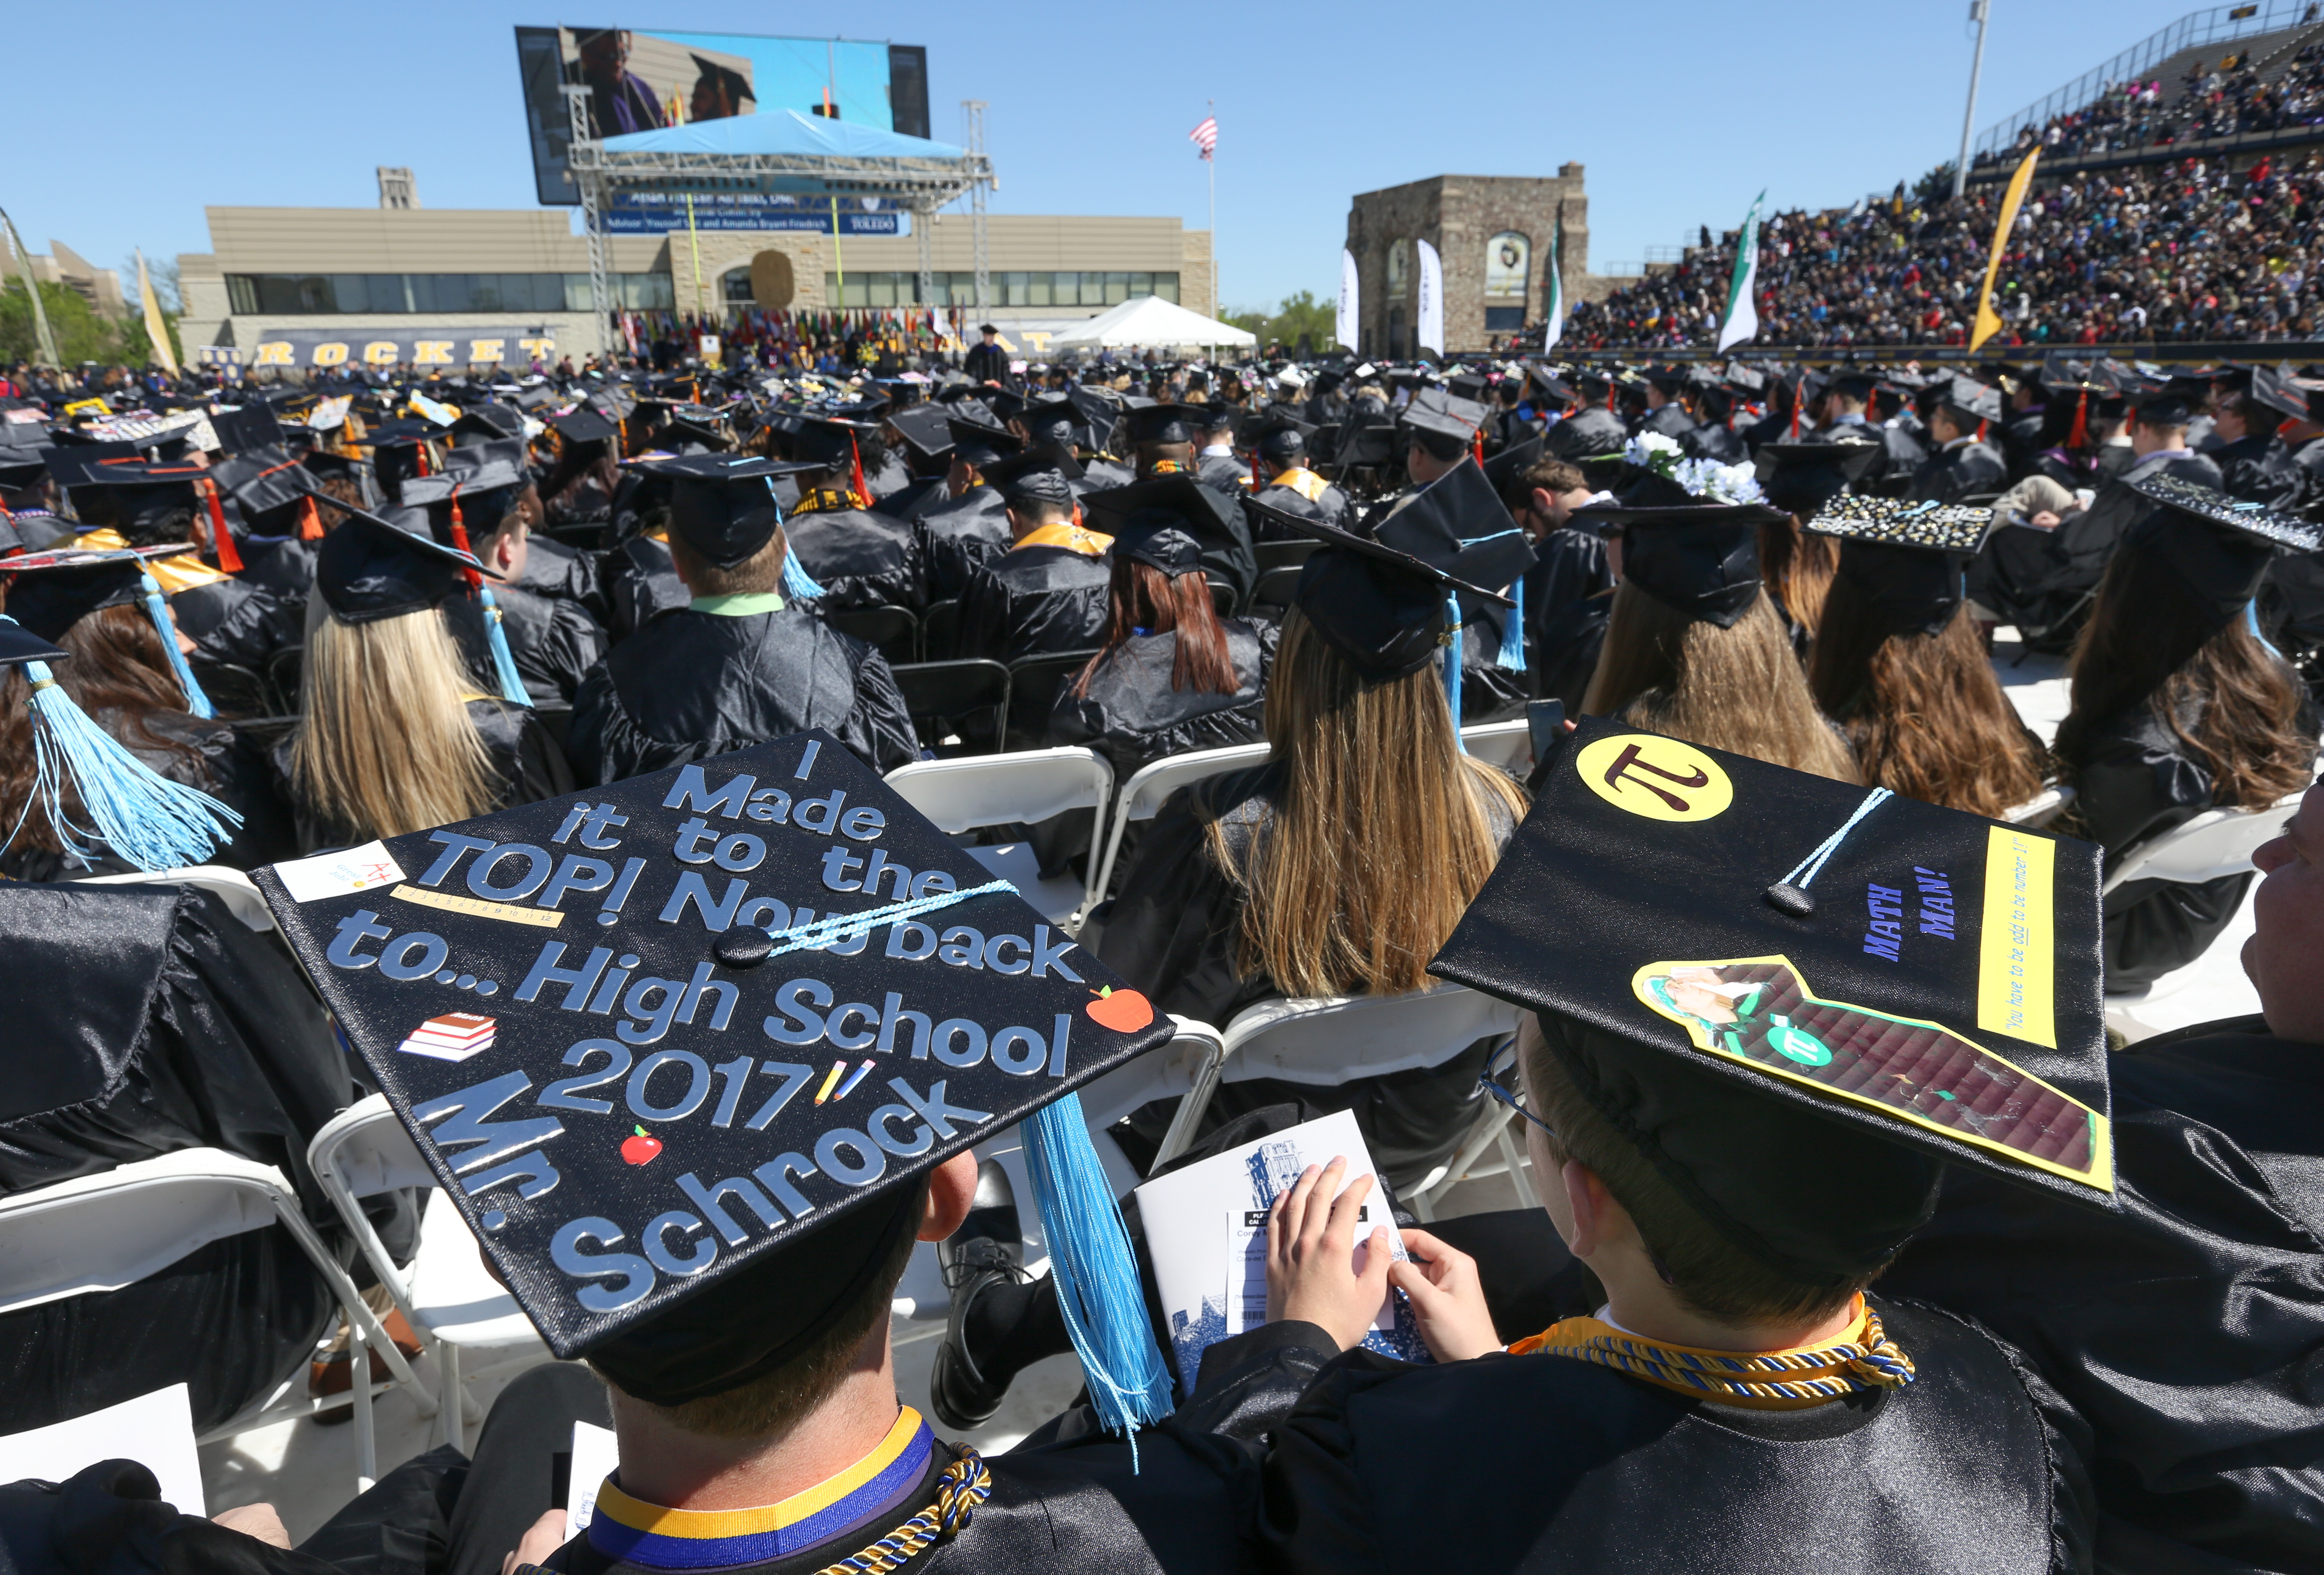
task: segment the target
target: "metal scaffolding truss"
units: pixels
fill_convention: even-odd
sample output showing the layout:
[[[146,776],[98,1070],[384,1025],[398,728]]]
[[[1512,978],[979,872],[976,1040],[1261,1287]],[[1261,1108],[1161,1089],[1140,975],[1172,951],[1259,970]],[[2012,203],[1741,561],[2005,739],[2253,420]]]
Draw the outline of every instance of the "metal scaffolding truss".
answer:
[[[591,133],[586,88],[567,87],[571,128],[567,166],[579,193],[589,255],[593,309],[600,327],[615,341],[610,257],[604,224],[605,211],[618,192],[757,193],[879,198],[910,211],[918,244],[923,300],[932,289],[930,221],[939,207],[964,195],[981,195],[992,182],[991,161],[979,149],[955,159],[612,151]],[[985,297],[983,215],[980,200],[974,215],[979,302]]]

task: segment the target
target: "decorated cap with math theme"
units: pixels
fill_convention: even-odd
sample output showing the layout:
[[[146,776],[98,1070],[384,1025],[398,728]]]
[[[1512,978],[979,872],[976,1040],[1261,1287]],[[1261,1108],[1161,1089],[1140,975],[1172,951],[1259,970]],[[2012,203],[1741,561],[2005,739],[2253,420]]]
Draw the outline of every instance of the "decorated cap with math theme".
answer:
[[[559,1358],[605,1351],[641,1322],[667,1331],[672,1310],[798,1237],[829,1261],[784,1287],[803,1327],[868,1271],[857,1264],[918,1192],[901,1184],[1171,1036],[1168,1019],[987,871],[828,735],[813,732],[478,819],[260,870],[255,876],[284,935],[507,1285]],[[666,1349],[608,1372],[634,1393],[671,1403],[731,1381],[748,1366],[704,1368],[699,1341],[683,1342],[683,1377]],[[751,1317],[779,1322],[791,1313],[761,1305]],[[845,1220],[870,1233],[853,1249]]]
[[[1614,1121],[1714,1208],[1751,1214],[1738,1233],[1792,1244],[1773,1255],[1836,1274],[1893,1248],[1932,1207],[1941,1164],[1965,1165],[2083,1202],[2111,1206],[2113,1177],[2099,956],[2099,852],[2092,844],[1817,777],[1588,718],[1537,774],[1535,807],[1432,967],[1432,972],[1534,1009]],[[1894,1205],[1849,1241],[1832,1240],[1830,1222],[1859,1208],[1869,1183],[1892,1172]],[[1825,1165],[1808,1144],[1827,1132],[1855,1157]],[[1776,1121],[1806,1136],[1771,1142]]]

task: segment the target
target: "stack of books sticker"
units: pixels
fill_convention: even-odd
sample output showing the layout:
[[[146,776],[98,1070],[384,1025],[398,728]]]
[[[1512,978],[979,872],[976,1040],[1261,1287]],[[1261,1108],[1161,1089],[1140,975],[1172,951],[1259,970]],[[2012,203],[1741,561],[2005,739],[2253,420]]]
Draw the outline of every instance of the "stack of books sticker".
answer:
[[[494,1040],[494,1018],[456,1012],[440,1015],[425,1021],[400,1044],[401,1051],[452,1062],[461,1062],[489,1047]]]

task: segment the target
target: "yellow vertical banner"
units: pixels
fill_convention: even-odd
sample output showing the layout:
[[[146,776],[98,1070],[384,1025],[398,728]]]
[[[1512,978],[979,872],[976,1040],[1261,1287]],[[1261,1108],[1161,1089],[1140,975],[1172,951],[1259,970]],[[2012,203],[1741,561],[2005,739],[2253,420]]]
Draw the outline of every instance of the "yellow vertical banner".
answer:
[[[2003,199],[1990,248],[1988,263],[1968,347],[1973,352],[2003,326],[1992,309],[1991,298],[2008,238],[2032,179],[2041,149],[2038,143],[2028,154],[2011,179]]]
[[[2053,887],[2055,843],[2044,836],[1999,825],[1990,827],[1979,928],[1978,1027],[2055,1049]]]
[[[150,279],[140,248],[135,253],[143,318],[151,344],[152,359],[172,376],[180,375],[180,368],[162,313]]]

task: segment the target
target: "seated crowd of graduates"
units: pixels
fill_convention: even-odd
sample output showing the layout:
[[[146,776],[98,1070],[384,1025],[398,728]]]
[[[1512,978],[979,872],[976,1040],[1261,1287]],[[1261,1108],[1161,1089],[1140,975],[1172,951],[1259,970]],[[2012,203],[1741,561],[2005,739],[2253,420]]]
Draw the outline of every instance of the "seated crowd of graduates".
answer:
[[[679,384],[258,391],[140,438],[94,441],[60,419],[1,424],[0,663],[1,930],[31,962],[136,900],[114,1064],[19,1101],[12,1191],[182,1142],[248,1143],[298,1178],[335,1057],[290,964],[198,900],[58,883],[206,861],[251,868],[514,810],[819,728],[874,772],[954,751],[1085,743],[1123,778],[1169,754],[1264,741],[1267,762],[1183,789],[1133,835],[1080,944],[1161,1011],[1218,1024],[1265,999],[1411,992],[1449,976],[1517,1002],[1528,1025],[1431,1065],[1321,1087],[1256,1077],[1219,1086],[1192,1157],[1329,1110],[1351,1110],[1391,1193],[1425,1185],[1505,1102],[1518,1105],[1545,1208],[1404,1231],[1415,1262],[1348,1271],[1356,1221],[1335,1171],[1302,1180],[1272,1217],[1268,1328],[1240,1339],[1132,1455],[1084,1405],[1008,1457],[957,1456],[894,1403],[884,1309],[911,1242],[940,1239],[954,1303],[932,1382],[938,1421],[965,1430],[996,1414],[1017,1371],[1082,1344],[1054,1275],[1028,1279],[991,1182],[964,1153],[889,1171],[895,1207],[858,1209],[693,1298],[609,1327],[589,1355],[611,1392],[561,1366],[512,1386],[462,1487],[398,1474],[280,1569],[339,1561],[394,1515],[431,1515],[595,1419],[622,1437],[619,1514],[569,1546],[498,1498],[429,1568],[820,1570],[924,1505],[949,1506],[902,1555],[984,1568],[1370,1568],[1480,1557],[1523,1569],[2292,1570],[2324,1558],[2323,1410],[2292,1373],[2324,1340],[2324,1260],[2290,1195],[2316,1143],[2283,1123],[2315,1100],[2269,1038],[2316,1038],[2289,981],[2228,1048],[2150,1055],[2135,1099],[2097,1053],[2034,1063],[2085,1142],[2067,1183],[2056,1138],[1934,1143],[1911,1120],[1808,1111],[1772,1077],[1742,1115],[1734,1082],[1628,1040],[1525,943],[1603,905],[1608,935],[1670,934],[1641,956],[1825,959],[1872,949],[1859,913],[1813,942],[1779,933],[1788,909],[1680,868],[1562,780],[1555,729],[1528,784],[1469,755],[1460,728],[1563,712],[1735,758],[1800,854],[1893,792],[1930,861],[1982,861],[1984,827],[2060,785],[2107,863],[2210,807],[2265,808],[2313,779],[2318,731],[2303,676],[2310,420],[2304,384],[2264,368],[2173,379],[2062,361],[1979,381],[1889,368],[1333,367],[1196,403],[1182,373],[1001,383],[681,378]],[[150,1388],[238,1298],[269,1298],[269,1334],[197,1387],[198,1422],[222,1420],[327,1311],[287,1278],[222,1249],[172,1287],[0,1316],[0,1346],[37,1376],[21,1426]],[[2059,998],[2149,981],[2200,956],[2244,904],[2248,872],[2195,886],[2135,880],[2107,893]],[[1806,982],[1682,962],[1661,985],[1665,1018],[1810,1064]],[[926,712],[858,616],[909,613],[900,658],[1074,660],[1045,715]],[[2018,721],[1987,654],[1996,623],[2071,659],[2072,710],[2049,746]],[[1392,1275],[1441,1364],[1425,1377],[1353,1352]],[[1083,824],[1025,827],[1048,872],[1098,857]],[[1154,1165],[1175,1100],[1112,1128],[1133,1166]],[[806,1277],[854,1288],[811,1318],[753,1319]],[[2254,1332],[2219,1298],[2265,1280],[2285,1311]],[[275,1116],[254,1124],[183,1091],[215,1076]],[[2274,902],[2279,954],[2314,936],[2303,894]],[[2297,831],[2263,866],[2303,881],[2317,833]],[[2124,1292],[2170,1253],[2200,1261],[2143,1301]],[[244,973],[280,1007],[261,1021],[218,980]],[[69,1038],[75,1004],[27,995],[24,1009]],[[144,1326],[137,1359],[92,1366],[85,1353]],[[1496,1377],[1500,1350],[1577,1358]],[[2142,1340],[2200,1349],[2179,1367],[2129,1354]],[[1921,1301],[1865,1296],[1882,1272]]]

